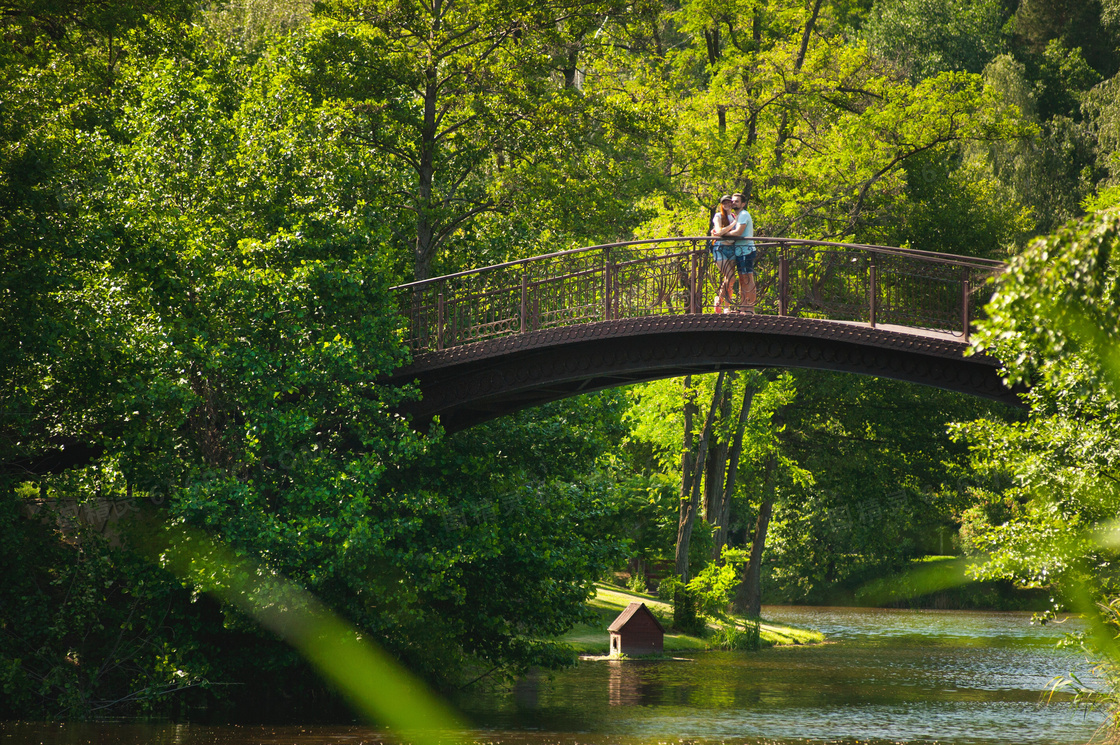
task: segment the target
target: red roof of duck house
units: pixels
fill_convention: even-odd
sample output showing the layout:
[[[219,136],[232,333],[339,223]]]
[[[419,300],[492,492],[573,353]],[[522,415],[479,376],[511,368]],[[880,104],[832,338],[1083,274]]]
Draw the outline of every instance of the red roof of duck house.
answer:
[[[620,632],[634,617],[640,610],[655,624],[657,629],[664,633],[664,629],[660,623],[644,603],[636,602],[631,602],[627,607],[612,623],[607,630],[611,632]]]

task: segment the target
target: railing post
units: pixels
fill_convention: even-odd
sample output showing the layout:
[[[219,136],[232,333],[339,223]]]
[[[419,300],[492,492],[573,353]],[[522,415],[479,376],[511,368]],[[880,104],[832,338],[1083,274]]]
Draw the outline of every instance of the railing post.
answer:
[[[697,301],[698,285],[698,265],[695,242],[692,242],[692,250],[690,253],[690,272],[689,279],[690,283],[689,292],[689,313],[694,314],[699,312],[699,305]]]
[[[871,328],[875,328],[877,320],[877,267],[874,261],[874,257],[870,259],[869,276],[869,319]]]
[[[520,317],[520,329],[521,333],[527,332],[528,309],[528,280],[527,273],[523,271],[521,277]]]
[[[967,268],[961,268],[964,275],[962,282],[962,318],[963,340],[968,343],[970,334],[970,282]]]
[[[452,299],[445,310],[448,316],[448,338],[445,339],[445,346],[448,347],[457,345],[459,338],[459,328],[458,324],[459,316],[457,312],[458,304]]]
[[[778,316],[786,316],[788,313],[788,308],[789,262],[787,252],[787,248],[785,244],[781,244],[779,248],[780,253],[779,266]]]
[[[612,263],[610,255],[610,248],[604,249],[604,263],[603,312],[604,320],[612,320],[612,315],[611,309],[612,303]]]
[[[442,292],[438,294],[437,307],[437,350],[442,350],[444,347],[444,335],[443,330],[445,314],[444,294]]]
[[[410,294],[411,298],[410,317],[410,335],[413,340],[409,345],[411,349],[414,344],[419,344],[422,348],[427,346],[428,342],[428,331],[426,321],[426,314],[422,312],[421,295],[420,291],[414,289]]]

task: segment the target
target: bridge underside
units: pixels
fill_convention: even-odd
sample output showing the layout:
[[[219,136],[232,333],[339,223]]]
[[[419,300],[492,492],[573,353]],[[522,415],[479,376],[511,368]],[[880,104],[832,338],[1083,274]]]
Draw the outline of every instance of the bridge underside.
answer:
[[[826,320],[771,316],[695,314],[606,321],[537,331],[468,344],[418,356],[410,366],[397,371],[389,383],[418,382],[424,398],[405,409],[421,427],[438,415],[446,431],[457,431],[505,414],[586,392],[669,377],[731,369],[786,367],[839,371],[897,379],[969,394],[1021,406],[1017,393],[1006,388],[998,375],[998,361],[983,355],[963,356],[969,345],[958,338],[912,330],[908,332]]]

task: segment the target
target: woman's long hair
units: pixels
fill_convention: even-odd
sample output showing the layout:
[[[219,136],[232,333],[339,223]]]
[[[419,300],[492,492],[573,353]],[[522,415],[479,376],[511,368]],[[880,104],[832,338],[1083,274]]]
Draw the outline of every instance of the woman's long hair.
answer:
[[[719,214],[719,223],[720,227],[726,227],[730,225],[732,221],[730,216],[727,210],[721,201],[713,211],[711,215]]]

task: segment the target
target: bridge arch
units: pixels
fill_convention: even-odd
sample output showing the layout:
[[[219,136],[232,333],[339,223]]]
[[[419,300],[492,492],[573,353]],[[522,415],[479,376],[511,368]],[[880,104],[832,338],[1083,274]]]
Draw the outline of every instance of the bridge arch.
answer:
[[[690,373],[768,367],[808,368],[874,375],[933,386],[1019,405],[1018,394],[1003,385],[997,360],[982,354],[966,355],[974,308],[986,300],[987,278],[1003,269],[999,262],[896,248],[788,239],[759,238],[757,314],[709,312],[703,299],[714,297],[719,278],[703,236],[620,243],[561,252],[394,287],[413,361],[395,373],[389,383],[418,382],[423,398],[406,409],[420,425],[437,416],[450,432],[511,412],[585,392]]]

